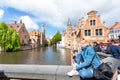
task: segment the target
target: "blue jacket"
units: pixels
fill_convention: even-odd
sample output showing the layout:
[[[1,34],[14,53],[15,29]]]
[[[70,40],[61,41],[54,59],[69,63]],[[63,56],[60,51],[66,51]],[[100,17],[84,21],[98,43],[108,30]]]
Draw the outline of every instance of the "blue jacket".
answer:
[[[76,58],[78,66],[77,65],[77,70],[84,68],[90,68],[88,67],[97,68],[101,63],[100,58],[99,57],[94,50],[93,47],[89,46],[86,47],[86,48],[79,53],[77,54]],[[81,62],[81,63],[80,64],[80,62]]]
[[[120,47],[115,45],[110,45],[110,52],[113,56],[115,58],[120,59]]]

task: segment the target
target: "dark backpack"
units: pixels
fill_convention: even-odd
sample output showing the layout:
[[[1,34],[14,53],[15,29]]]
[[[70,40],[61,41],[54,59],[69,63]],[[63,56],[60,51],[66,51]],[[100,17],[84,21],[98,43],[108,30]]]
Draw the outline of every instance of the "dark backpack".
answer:
[[[112,69],[111,68],[108,63],[102,63],[98,68],[93,70],[94,75],[95,79],[100,80],[111,80],[111,79],[113,75]],[[111,64],[112,64],[112,63],[111,62]]]
[[[106,53],[107,54],[111,54],[110,46],[107,46]]]

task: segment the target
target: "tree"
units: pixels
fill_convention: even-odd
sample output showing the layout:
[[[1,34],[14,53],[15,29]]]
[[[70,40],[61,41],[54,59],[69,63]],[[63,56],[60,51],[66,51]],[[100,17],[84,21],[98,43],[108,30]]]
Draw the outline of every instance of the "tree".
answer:
[[[2,48],[3,49],[5,50],[3,51],[15,51],[20,49],[21,47],[20,43],[20,39],[15,29],[11,28],[8,28],[6,24],[2,22],[0,22],[0,45]]]
[[[7,38],[6,42],[7,40],[6,44],[7,44],[5,47],[6,51],[15,51],[20,49],[21,47],[20,43],[20,39],[15,29],[11,28],[9,28],[7,32]]]
[[[7,36],[6,35],[8,28],[6,24],[2,22],[0,22],[0,45],[5,51],[5,45]]]
[[[61,41],[61,34],[59,32],[55,34],[52,39],[52,43],[55,44],[60,41]]]

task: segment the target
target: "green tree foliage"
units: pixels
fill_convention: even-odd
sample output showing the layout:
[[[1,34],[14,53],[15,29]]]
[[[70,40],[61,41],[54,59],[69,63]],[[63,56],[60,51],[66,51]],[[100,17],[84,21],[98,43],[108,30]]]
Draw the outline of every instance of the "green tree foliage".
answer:
[[[15,29],[11,28],[9,28],[7,32],[7,40],[6,44],[7,44],[5,47],[6,51],[15,51],[20,49],[21,48],[20,41],[19,37]]]
[[[20,39],[15,29],[12,28],[8,28],[5,24],[6,23],[1,22],[0,25],[0,44],[2,48],[6,51],[15,51],[20,49],[21,47],[20,43]]]
[[[61,41],[61,34],[59,32],[55,34],[52,39],[52,43],[55,44],[60,41]]]
[[[8,28],[6,24],[2,22],[0,22],[0,46],[5,49],[5,45],[7,36],[6,35]]]

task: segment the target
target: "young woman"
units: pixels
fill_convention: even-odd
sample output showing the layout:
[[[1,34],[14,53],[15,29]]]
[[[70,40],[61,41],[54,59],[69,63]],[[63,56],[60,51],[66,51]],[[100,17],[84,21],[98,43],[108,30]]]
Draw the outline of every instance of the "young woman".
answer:
[[[76,62],[74,64],[74,69],[70,72],[67,73],[68,76],[72,76],[78,74],[80,75],[80,77],[84,78],[82,79],[87,78],[92,78],[93,76],[93,69],[97,68],[101,63],[99,56],[97,55],[92,46],[90,46],[88,41],[84,40],[82,40],[81,43],[81,49],[80,53],[77,54],[75,58],[76,58]]]

